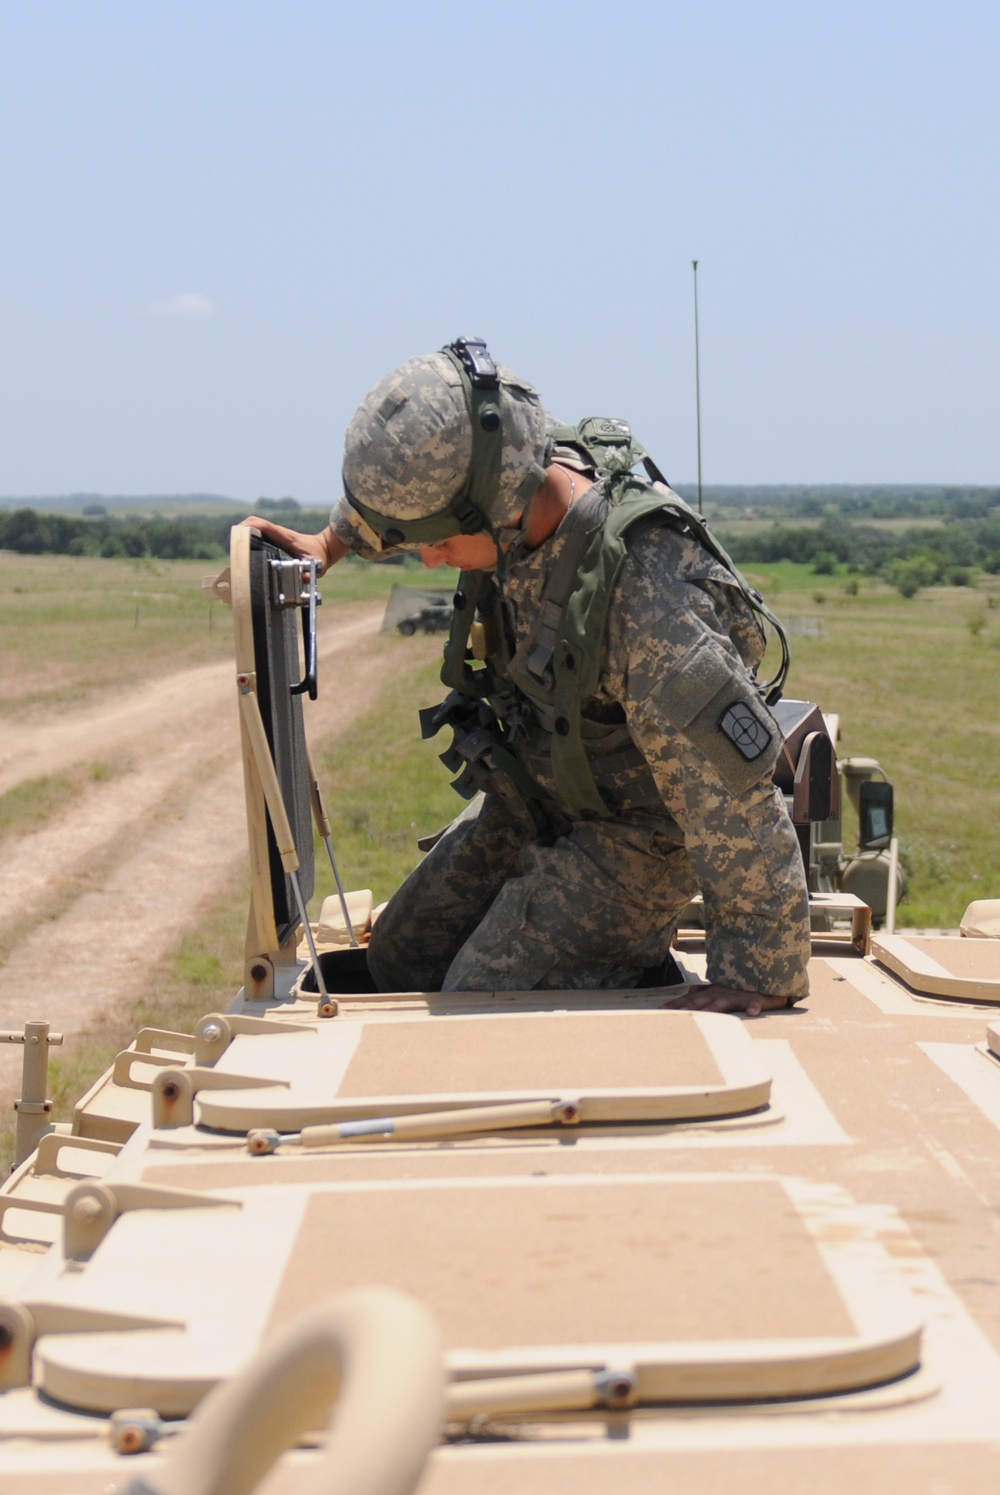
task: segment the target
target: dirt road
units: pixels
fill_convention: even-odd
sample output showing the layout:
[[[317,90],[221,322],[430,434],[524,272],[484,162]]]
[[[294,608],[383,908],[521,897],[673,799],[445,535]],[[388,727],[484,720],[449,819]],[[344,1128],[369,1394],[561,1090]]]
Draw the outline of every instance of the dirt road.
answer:
[[[210,664],[157,679],[126,696],[40,723],[5,727],[0,748],[0,794],[21,782],[99,762],[115,764],[114,777],[89,783],[68,811],[5,844],[0,877],[0,1029],[19,1030],[27,1018],[47,1020],[66,1035],[78,1034],[102,1008],[119,1006],[133,999],[151,965],[171,952],[238,875],[247,855],[243,791],[232,664]],[[323,619],[320,638],[321,688],[317,702],[306,702],[307,731],[314,746],[348,726],[364,710],[382,604],[377,602]],[[20,1047],[0,1043],[0,1113],[7,1114],[20,1082]]]

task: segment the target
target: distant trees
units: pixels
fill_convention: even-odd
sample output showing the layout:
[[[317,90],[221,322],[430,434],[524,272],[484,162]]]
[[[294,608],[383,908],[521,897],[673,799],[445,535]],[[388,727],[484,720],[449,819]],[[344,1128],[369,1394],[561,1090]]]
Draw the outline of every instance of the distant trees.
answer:
[[[930,490],[736,489],[706,490],[713,503],[724,493],[735,524],[727,530],[720,525],[720,536],[736,563],[743,565],[788,560],[810,566],[816,575],[829,576],[843,566],[855,575],[881,576],[908,597],[932,584],[969,585],[978,569],[1000,575],[1000,489],[941,489]],[[39,512],[28,506],[0,511],[0,548],[20,552],[112,557],[216,560],[227,553],[231,514],[191,514],[175,518],[128,516],[116,519],[96,500],[74,514]],[[263,513],[293,521],[296,528],[319,531],[328,521],[328,511],[301,507],[295,498],[261,498],[255,507]],[[924,520],[899,530],[871,523],[875,510],[892,509],[896,518]],[[754,495],[753,527],[743,524],[747,511],[736,503],[739,496]],[[936,524],[926,522],[934,509]],[[865,510],[868,523],[856,517]],[[768,507],[760,497],[771,494]]]
[[[279,499],[274,499],[262,497],[257,500],[257,511],[263,515],[269,514],[291,518],[299,515],[301,511],[301,505],[292,497],[286,497]]]
[[[925,587],[942,584],[969,585],[976,569],[1000,574],[1000,508],[993,506],[987,518],[955,519],[938,527],[917,526],[897,531],[844,521],[796,526],[774,522],[770,527],[743,533],[739,531],[720,531],[720,537],[735,561],[741,565],[788,560],[810,566],[815,574],[831,575],[838,565],[845,565],[870,576],[881,576],[908,597]]]
[[[119,519],[108,516],[106,512],[75,515],[41,513],[27,507],[8,511],[0,510],[0,548],[27,554],[53,553],[80,556],[215,560],[227,554],[231,517],[211,515],[190,515],[171,519],[133,516]],[[326,511],[302,510],[295,500],[277,500],[281,514],[294,514],[308,527],[321,528],[327,521]]]
[[[711,514],[726,509],[734,514],[772,515],[787,518],[914,519],[939,518],[944,520],[986,518],[995,510],[1000,510],[1000,488],[981,486],[905,485],[814,485],[709,485],[704,488],[704,500]],[[697,494],[689,484],[674,486],[691,503]]]

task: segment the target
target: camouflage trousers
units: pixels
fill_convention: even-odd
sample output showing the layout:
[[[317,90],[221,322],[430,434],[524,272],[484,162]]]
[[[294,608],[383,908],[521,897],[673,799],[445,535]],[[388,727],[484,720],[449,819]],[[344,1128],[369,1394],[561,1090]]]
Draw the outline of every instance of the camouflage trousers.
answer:
[[[369,967],[379,990],[471,991],[625,987],[637,985],[644,972],[664,964],[677,920],[696,888],[679,829],[666,818],[636,814],[622,819],[576,821],[552,845],[542,844],[527,813],[490,793],[457,819],[395,894],[375,924],[369,951]]]

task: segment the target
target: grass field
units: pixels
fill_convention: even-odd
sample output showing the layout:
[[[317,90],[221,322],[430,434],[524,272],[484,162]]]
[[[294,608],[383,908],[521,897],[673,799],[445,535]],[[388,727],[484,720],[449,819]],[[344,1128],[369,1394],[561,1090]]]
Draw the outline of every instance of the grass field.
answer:
[[[786,562],[754,568],[750,575],[792,630],[793,668],[787,694],[815,699],[841,717],[843,753],[877,756],[897,786],[897,826],[911,883],[901,914],[909,924],[953,925],[969,899],[1000,888],[1000,580],[985,576],[978,587],[928,589],[907,600],[880,582],[862,578],[814,576],[808,567]],[[199,581],[212,568],[204,562],[136,561],[0,554],[0,721],[39,706],[54,709],[96,693],[124,689],[147,676],[230,655],[229,610],[203,599]],[[429,670],[418,688],[395,687],[378,720],[354,733],[347,756],[330,762],[330,776],[347,796],[346,763],[365,761],[363,804],[348,812],[357,821],[366,859],[415,821],[421,832],[451,807],[433,745],[420,745],[413,765],[406,755],[418,705],[436,698],[435,671]],[[420,567],[376,567],[348,560],[324,581],[324,614],[362,600],[385,596],[398,581],[418,584],[431,578]],[[0,830],[31,813],[31,799],[17,791],[0,802]],[[37,809],[43,813],[73,792],[71,782],[38,784]],[[369,809],[377,803],[378,830],[368,824]],[[432,582],[447,587],[453,579],[439,571]],[[93,764],[90,774],[112,771]],[[391,859],[385,875],[397,876]]]
[[[788,693],[813,698],[841,716],[843,752],[878,756],[897,785],[898,827],[913,877],[908,914],[917,922],[954,923],[962,899],[1000,874],[1000,580],[985,576],[975,588],[930,588],[907,600],[882,583],[862,578],[814,576],[808,567],[786,562],[754,568],[750,576],[793,630],[793,669]],[[199,582],[212,567],[204,562],[139,561],[0,554],[0,719],[22,714],[32,707],[77,703],[92,693],[123,689],[150,675],[230,655],[229,610],[202,598]],[[376,567],[348,560],[324,581],[324,612],[387,594],[397,582],[427,582],[429,574],[417,567]],[[388,719],[368,733],[370,767],[390,781],[401,769],[386,755],[397,734],[404,741],[416,706],[396,690]],[[410,803],[418,820],[425,802],[437,803],[437,791],[420,776],[400,783],[390,804]],[[39,809],[73,792],[71,784],[39,785]],[[9,815],[26,813],[22,803],[0,805],[0,838]],[[453,578],[438,572],[432,584],[447,587]],[[422,757],[443,775],[429,746]],[[436,687],[429,680],[425,699],[433,699]]]
[[[428,743],[419,738],[418,710],[441,699],[445,691],[439,680],[439,662],[431,664],[404,669],[382,693],[369,716],[343,737],[336,739],[320,757],[317,767],[332,828],[332,841],[343,877],[351,887],[371,887],[376,904],[385,900],[420,859],[416,839],[442,828],[461,810],[462,802],[450,787],[450,777],[436,756],[451,744],[447,730]],[[317,901],[335,891],[325,848],[320,842],[316,848]]]
[[[878,757],[896,787],[896,827],[910,887],[898,917],[906,925],[955,927],[967,903],[977,897],[1000,896],[1000,581],[986,576],[976,588],[930,588],[907,600],[881,582],[859,579],[857,595],[850,594],[851,577],[817,577],[805,566],[784,563],[753,568],[750,576],[792,630],[793,667],[787,694],[812,699],[841,717],[841,755]]]
[[[35,709],[81,704],[101,692],[123,690],[149,676],[231,656],[232,634],[228,608],[201,596],[201,580],[221,569],[222,562],[112,559],[18,554],[0,550],[0,723]],[[326,610],[386,595],[397,582],[423,583],[428,574],[416,566],[372,566],[350,559],[324,585]],[[438,573],[434,585],[448,586],[450,573]]]
[[[78,705],[99,691],[124,689],[151,674],[225,657],[231,650],[231,628],[220,604],[208,605],[199,592],[200,579],[213,567],[204,561],[170,562],[23,555],[0,551],[0,721],[41,706]]]
[[[842,721],[841,753],[877,757],[896,786],[896,822],[910,888],[898,915],[901,925],[954,927],[971,898],[1000,895],[1000,579],[984,578],[976,588],[931,588],[908,600],[876,581],[813,575],[808,567],[782,563],[754,568],[750,577],[789,626],[794,659],[788,694],[814,699]],[[0,555],[0,712],[10,715],[40,705],[47,708],[203,660],[230,656],[229,612],[217,605],[212,616],[198,589],[204,562],[140,562]],[[386,897],[417,861],[416,837],[442,826],[461,806],[436,755],[448,744],[419,740],[415,711],[441,697],[437,664],[417,663],[403,640],[391,650],[402,664],[374,686],[371,713],[318,756],[341,871],[349,887],[371,887],[377,902]],[[200,1013],[228,1003],[241,977],[246,888],[228,894],[158,972],[147,972],[158,1026],[187,1028]],[[53,1091],[60,1116],[145,1018],[141,1001],[117,1029],[95,1032],[84,1046],[53,1062]],[[428,577],[417,569],[345,563],[324,584],[324,611],[386,594],[399,580],[417,584]],[[70,775],[0,799],[0,845],[12,826],[56,812],[77,785]],[[322,845],[318,846],[316,905],[333,887]],[[108,774],[114,767],[91,764],[81,773]],[[433,584],[450,583],[440,572]]]
[[[851,577],[816,577],[807,566],[783,563],[754,569],[750,577],[790,628],[793,662],[787,695],[816,700],[841,720],[841,755],[877,757],[896,787],[896,827],[909,886],[898,916],[902,925],[954,928],[972,898],[1000,895],[1000,583],[989,577],[982,588],[931,588],[907,600],[881,582],[860,579],[856,595],[846,589]],[[399,680],[389,699],[324,757],[321,770],[349,883],[372,887],[377,901],[386,896],[416,860],[414,839],[446,821],[460,806],[435,755],[447,745],[415,741],[415,710],[441,692],[433,666]],[[845,850],[857,832],[845,814]],[[321,873],[321,892],[332,891],[331,881]],[[362,776],[355,771],[359,758],[366,764]]]

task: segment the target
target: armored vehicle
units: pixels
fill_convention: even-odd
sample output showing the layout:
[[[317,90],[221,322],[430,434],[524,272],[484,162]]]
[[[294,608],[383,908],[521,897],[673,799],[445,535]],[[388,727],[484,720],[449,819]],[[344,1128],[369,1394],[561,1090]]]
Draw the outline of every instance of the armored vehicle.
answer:
[[[790,708],[785,726],[787,791],[815,885],[811,996],[802,1006],[757,1020],[663,1009],[664,990],[472,993],[372,992],[363,959],[371,898],[342,890],[308,923],[314,846],[330,839],[305,737],[297,612],[314,613],[315,577],[244,529],[235,530],[227,591],[231,597],[252,883],[244,987],[225,1012],[206,1012],[188,1034],[144,1028],[77,1105],[71,1124],[49,1124],[45,1022],[8,1036],[25,1044],[17,1165],[0,1192],[0,1484],[3,1495],[236,1495],[242,1491],[545,1495],[669,1491],[981,1495],[1000,1484],[1000,1279],[996,1270],[1000,1155],[1000,942],[873,931],[870,906],[829,883],[837,808],[832,724],[814,707]],[[677,941],[682,980],[694,984],[704,969],[703,932],[693,917]],[[885,794],[868,795],[867,857],[891,836]]]

